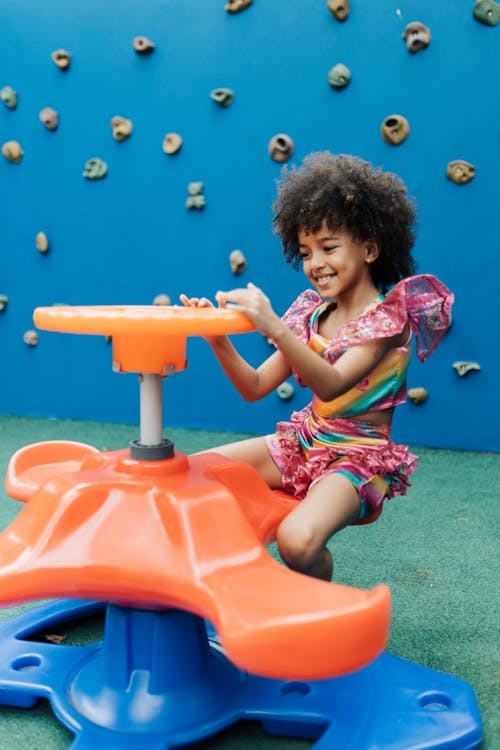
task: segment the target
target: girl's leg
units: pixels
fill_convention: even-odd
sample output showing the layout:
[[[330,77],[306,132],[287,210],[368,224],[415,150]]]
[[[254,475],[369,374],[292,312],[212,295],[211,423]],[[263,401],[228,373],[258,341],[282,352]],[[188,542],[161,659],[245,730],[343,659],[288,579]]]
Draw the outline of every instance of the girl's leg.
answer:
[[[325,545],[329,538],[338,531],[359,517],[360,509],[360,498],[357,490],[348,478],[338,473],[330,473],[325,476],[311,488],[306,496],[288,516],[283,520],[278,529],[276,538],[281,556],[286,564],[294,570],[324,580],[331,580],[333,571],[333,562],[331,554]]]
[[[213,452],[232,459],[243,461],[253,466],[268,485],[272,488],[281,488],[282,484],[282,477],[281,473],[270,454],[263,436],[244,440],[213,448],[202,452]]]

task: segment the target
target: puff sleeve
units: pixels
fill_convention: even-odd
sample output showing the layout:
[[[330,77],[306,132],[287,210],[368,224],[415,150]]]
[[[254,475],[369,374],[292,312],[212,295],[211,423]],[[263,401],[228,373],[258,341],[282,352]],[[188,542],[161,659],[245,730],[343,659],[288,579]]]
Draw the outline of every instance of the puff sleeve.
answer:
[[[362,344],[374,339],[391,337],[401,333],[408,322],[415,337],[417,354],[422,361],[432,353],[446,332],[451,322],[451,312],[454,296],[446,286],[432,275],[419,275],[403,279],[390,290],[384,300],[372,306],[360,316],[345,323],[339,330],[323,355],[328,361],[333,362],[351,346]]]

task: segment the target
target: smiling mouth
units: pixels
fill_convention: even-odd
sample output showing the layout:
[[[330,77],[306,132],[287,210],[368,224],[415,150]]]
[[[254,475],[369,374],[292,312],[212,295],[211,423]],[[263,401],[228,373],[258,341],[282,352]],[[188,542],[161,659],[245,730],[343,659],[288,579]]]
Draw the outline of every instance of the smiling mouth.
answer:
[[[330,274],[326,275],[323,275],[315,278],[315,283],[319,286],[323,286],[328,285],[335,277],[336,279],[337,274]]]

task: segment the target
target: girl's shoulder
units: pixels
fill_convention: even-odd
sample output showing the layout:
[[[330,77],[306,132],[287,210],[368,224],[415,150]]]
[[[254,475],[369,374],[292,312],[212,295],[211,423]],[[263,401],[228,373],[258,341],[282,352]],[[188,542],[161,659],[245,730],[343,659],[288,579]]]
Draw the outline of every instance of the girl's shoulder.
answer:
[[[422,274],[404,278],[395,284],[395,285],[387,294],[384,301],[392,302],[395,300],[400,300],[410,309],[421,307],[426,307],[437,302],[441,302],[450,307],[454,300],[454,295],[437,277],[431,274]]]

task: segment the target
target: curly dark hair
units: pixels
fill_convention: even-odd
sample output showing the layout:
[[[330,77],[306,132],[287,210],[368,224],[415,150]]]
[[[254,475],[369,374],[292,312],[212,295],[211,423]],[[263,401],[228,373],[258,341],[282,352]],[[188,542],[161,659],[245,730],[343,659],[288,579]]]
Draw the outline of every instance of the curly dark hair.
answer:
[[[347,229],[357,241],[375,241],[380,249],[379,257],[370,265],[374,284],[384,292],[397,281],[414,273],[417,265],[411,254],[415,239],[416,207],[403,182],[397,175],[384,171],[359,158],[347,155],[335,155],[330,152],[315,152],[305,158],[301,167],[284,167],[278,185],[277,199],[273,205],[273,229],[281,239],[283,251],[287,261],[295,268],[299,267],[301,258],[299,250],[298,231],[303,230],[316,233],[325,220],[331,231]]]

